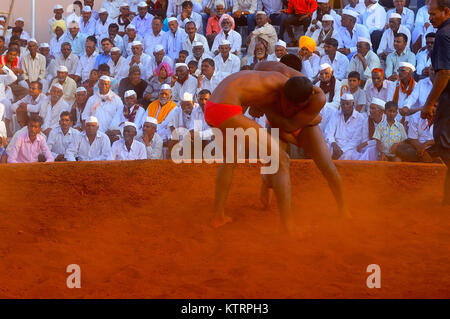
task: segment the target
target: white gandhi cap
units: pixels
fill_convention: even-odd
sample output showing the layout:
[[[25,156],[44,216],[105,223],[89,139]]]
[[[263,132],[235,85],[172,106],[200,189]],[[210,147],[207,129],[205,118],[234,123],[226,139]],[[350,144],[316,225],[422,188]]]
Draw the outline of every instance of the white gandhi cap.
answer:
[[[354,100],[354,96],[352,94],[346,93],[341,97],[341,100],[349,101],[353,101]]]
[[[193,101],[193,95],[191,93],[187,92],[185,92],[183,96],[182,101]]]
[[[96,117],[95,116],[91,116],[87,118],[86,123],[97,123],[98,125],[98,121]]]
[[[59,72],[68,72],[68,70],[66,66],[62,65],[60,65],[57,70]]]
[[[105,75],[104,75],[100,77],[100,80],[108,82],[111,82],[111,78],[109,76]]]
[[[176,69],[180,67],[184,67],[188,68],[188,65],[185,63],[176,63],[175,66]]]
[[[354,11],[355,10],[344,9],[343,12],[344,15],[348,15],[354,17],[354,18],[358,18],[359,15],[358,12]]]
[[[327,14],[325,14],[324,16],[323,14],[322,21],[334,21],[334,19],[331,15]]]
[[[382,100],[378,98],[376,98],[374,97],[371,102],[371,104],[374,104],[378,106],[382,109],[384,110],[385,109],[385,105],[386,103]]]
[[[159,124],[158,123],[157,119],[153,117],[150,117],[148,116],[145,121],[145,123],[151,123],[155,125]]]
[[[155,46],[153,50],[154,53],[159,52],[165,49],[164,48],[161,44],[159,44]]]
[[[160,89],[161,90],[171,90],[171,86],[168,84],[163,84]]]
[[[56,82],[57,83],[52,84],[51,88],[52,87],[53,89],[53,87],[58,89],[63,90],[63,89],[62,85]]]
[[[280,40],[277,41],[275,45],[276,46],[281,46],[285,48],[286,48],[286,42],[280,39]]]
[[[124,98],[126,98],[134,95],[137,96],[136,92],[133,90],[127,90],[124,94]]]
[[[413,73],[416,70],[414,66],[410,63],[406,62],[400,62],[399,65],[399,67],[407,67],[411,69]]]
[[[137,128],[137,127],[135,123],[127,121],[128,122],[125,122],[123,126],[124,128],[128,126],[131,126],[135,128],[136,130]]]
[[[320,70],[325,70],[329,68],[331,68],[332,71],[333,69],[331,65],[327,63],[324,63],[320,65]]]
[[[87,90],[83,87],[79,87],[76,89],[76,93],[81,92],[86,92],[87,94]]]

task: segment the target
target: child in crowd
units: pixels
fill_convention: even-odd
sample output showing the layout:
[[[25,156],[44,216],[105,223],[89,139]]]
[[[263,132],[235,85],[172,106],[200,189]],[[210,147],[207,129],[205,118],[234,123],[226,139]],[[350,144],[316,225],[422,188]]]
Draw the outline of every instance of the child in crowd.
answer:
[[[358,112],[362,113],[367,112],[366,94],[359,86],[361,81],[360,80],[360,76],[359,72],[353,71],[348,74],[348,85],[342,85],[341,91],[341,96],[346,93],[349,93],[353,95],[355,104],[355,108]]]

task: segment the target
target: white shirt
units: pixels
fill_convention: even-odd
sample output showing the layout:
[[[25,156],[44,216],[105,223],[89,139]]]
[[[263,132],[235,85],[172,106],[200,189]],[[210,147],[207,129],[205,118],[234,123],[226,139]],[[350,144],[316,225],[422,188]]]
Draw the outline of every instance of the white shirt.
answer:
[[[326,132],[329,127],[330,120],[333,118],[338,111],[335,107],[331,106],[326,103],[322,109],[321,108],[320,114],[322,118],[322,120],[318,125],[324,136]]]
[[[166,32],[163,37],[163,46],[167,55],[172,59],[174,60],[178,58],[179,57],[179,53],[182,49],[183,45],[183,43],[187,35],[183,29],[179,28],[178,28],[175,34],[171,31]]]
[[[29,80],[30,82],[38,80],[42,80],[45,79],[46,65],[46,60],[44,56],[37,52],[34,60],[29,53],[22,57],[21,62],[23,72],[24,80]]]
[[[168,116],[169,117],[168,122],[168,127],[176,129],[181,127],[184,128],[189,129],[189,127],[193,126],[191,114],[184,113],[180,106],[178,106],[172,110]]]
[[[335,29],[339,29],[341,25],[341,16],[338,14],[337,14],[335,10],[331,9],[329,14],[333,17],[334,21],[334,26],[337,28]],[[312,15],[311,18],[312,22],[314,20],[317,20],[317,10],[315,10]]]
[[[174,63],[172,59],[166,55],[165,55],[162,60],[160,64],[163,63],[167,63],[173,70],[174,68]],[[153,58],[152,63],[152,69],[155,70],[158,68],[159,64],[158,65],[155,58]],[[148,80],[147,78],[146,81]]]
[[[317,55],[313,53],[309,58],[308,60],[303,60],[302,63],[302,73],[306,76],[311,80],[313,80],[318,74],[320,67],[320,57]]]
[[[116,65],[112,59],[110,59],[107,63],[107,64],[110,68],[110,72],[111,76],[115,78],[119,81],[128,76],[129,72],[129,64],[126,59],[122,56],[120,56],[118,61]]]
[[[58,39],[57,39],[56,35],[53,35],[50,40],[49,47],[50,45],[50,54],[56,57],[57,56],[60,54],[61,54],[61,47],[62,43],[66,42],[66,38],[63,33],[63,35]]]
[[[149,55],[153,54],[154,47],[159,44],[164,46],[163,44],[163,40],[165,32],[161,30],[159,34],[155,36],[153,31],[152,31],[148,33],[144,36],[144,52]]]
[[[145,143],[141,135],[137,140],[142,143],[143,143],[146,149],[147,157],[147,159],[163,159],[162,148],[163,150],[163,140],[160,135],[159,135],[155,132],[151,141],[150,142],[149,146],[145,146]]]
[[[425,143],[427,141],[433,140],[433,125],[430,127],[428,127],[428,119],[421,119],[420,112],[416,112],[416,113],[409,117],[408,130],[408,138],[417,140],[421,143]]]
[[[347,71],[349,63],[349,61],[347,57],[343,54],[337,51],[335,57],[333,61],[331,61],[329,56],[325,54],[321,57],[320,61],[320,65],[327,63],[331,65],[334,72],[334,76],[339,80],[346,78]]]
[[[101,5],[101,8],[105,8],[107,10],[108,14],[108,18],[114,19],[118,18],[117,17],[120,13],[120,5],[122,1],[123,0],[104,0]]]
[[[105,34],[108,34],[108,28],[111,23],[114,23],[114,21],[108,16],[104,24],[100,19],[96,20],[95,27],[95,36],[98,37],[99,37]]]
[[[218,85],[223,79],[223,77],[221,73],[214,73],[210,80],[207,77],[203,75],[202,83],[201,88],[197,88],[197,96],[201,90],[206,89],[210,91],[212,93]]]
[[[123,38],[123,46],[122,55],[126,58],[133,54],[132,51],[132,43],[135,41],[140,41],[142,44],[143,42],[143,38],[139,35],[137,34],[135,38],[132,42],[129,42],[129,38],[128,35],[125,34]],[[151,57],[154,55],[150,55]]]
[[[215,67],[215,71],[218,73],[222,73],[223,77],[225,77],[233,73],[241,71],[240,70],[241,62],[239,57],[235,55],[230,52],[228,57],[225,61],[220,53],[216,56],[214,57]]]
[[[182,21],[181,18],[181,13],[177,15],[177,19],[180,27],[184,29],[187,22],[192,21],[194,22],[197,29],[197,32],[203,32],[202,17],[199,13],[192,11],[191,16]]]
[[[64,135],[60,126],[59,126],[54,129],[52,129],[49,135],[47,142],[49,148],[54,158],[61,154],[64,155],[66,152],[70,144],[74,142],[76,136],[80,134],[79,131],[70,127],[67,133]]]
[[[192,120],[189,127],[188,126],[189,131],[194,130],[194,132],[198,133],[201,139],[204,140],[210,140],[212,136],[212,131],[211,127],[207,124],[204,117],[204,113],[201,107],[196,103],[195,103],[191,114],[191,118]]]
[[[362,37],[370,39],[370,36],[369,31],[366,26],[356,23],[355,24],[352,30],[352,35],[350,35],[350,33],[347,28],[343,27],[339,28],[339,33],[341,38],[343,47],[349,49],[351,53],[357,52],[357,48],[356,48],[358,37]]]
[[[111,151],[111,146],[110,141],[107,135],[99,131],[98,131],[94,140],[92,144],[90,144],[86,132],[82,132],[76,136],[73,142],[69,146],[65,154],[66,161],[75,161],[77,157],[79,161],[102,161],[109,160]]]
[[[403,10],[401,14],[401,25],[405,26],[407,28],[412,32],[414,27],[414,11],[406,7],[403,7]],[[392,13],[397,13],[396,8],[393,8],[388,10],[386,15],[387,19],[386,18],[386,23],[389,23],[389,18]]]
[[[348,72],[347,74],[351,72],[352,71],[357,71],[361,76],[361,80],[366,80],[371,77],[371,73],[374,68],[378,68],[381,67],[380,60],[378,56],[372,51],[370,49],[364,58],[365,58],[366,62],[366,69],[363,68],[363,65],[359,58],[355,56],[353,56],[351,60],[348,68]]]
[[[95,35],[96,27],[96,21],[92,15],[90,19],[89,19],[87,23],[85,23],[82,16],[81,16],[78,21],[80,26],[80,32],[86,34],[87,36],[94,35]]]
[[[184,95],[185,92],[191,93],[194,97],[196,92],[198,83],[196,78],[191,75],[190,74],[183,84],[181,84],[177,81],[176,81],[174,86],[172,89],[172,99],[175,103],[179,104],[178,103]]]
[[[191,42],[188,35],[183,42],[183,50],[185,50],[189,52],[190,55],[192,52],[192,46],[193,42],[199,42],[203,43],[203,46],[206,53],[209,53],[209,46],[206,37],[198,33],[197,32],[194,36],[194,40]]]
[[[96,58],[98,54],[95,50],[94,52],[91,56],[87,56],[86,53],[81,56],[75,72],[75,75],[80,76],[83,82],[89,79],[90,73],[94,67]]]
[[[211,51],[214,53],[214,52],[218,51],[219,44],[224,40],[228,40],[229,41],[231,45],[231,49],[230,54],[236,52],[240,55],[241,51],[242,42],[242,38],[240,34],[234,30],[230,30],[227,36],[222,29],[217,35],[214,40]]]
[[[137,111],[134,119],[133,123],[135,123],[137,127],[137,135],[143,134],[142,133],[142,127],[147,116],[146,110],[142,107],[140,106]],[[111,125],[118,126],[121,128],[123,128],[124,123],[128,121],[129,120],[125,118],[122,108],[122,112],[117,112],[113,120],[113,124]]]
[[[381,30],[385,27],[386,21],[386,12],[384,8],[379,3],[375,3],[366,9],[366,10],[362,17],[362,24],[366,26],[371,35],[373,31],[377,30]]]
[[[141,71],[141,79],[146,80],[148,80],[149,77],[153,75],[153,64],[152,62],[153,58],[149,55],[142,53],[140,57],[140,62],[139,64],[135,63],[132,65],[138,65]],[[132,58],[132,54],[127,58],[126,62],[129,67]]]
[[[354,149],[358,146],[361,139],[363,124],[363,116],[358,112],[354,110],[352,114],[348,119],[346,123],[342,111],[337,112],[333,117],[330,122],[329,127],[326,132],[326,140],[330,145],[335,141],[344,153],[350,150]]]
[[[416,68],[416,72],[418,75],[422,75],[423,69],[426,67],[430,67],[431,65],[431,60],[429,56],[428,55],[429,52],[426,48],[425,50],[419,51],[416,55],[417,64]]]
[[[137,140],[133,140],[129,152],[125,144],[125,139],[121,139],[116,141],[112,144],[110,160],[134,160],[147,159],[147,154],[145,145]]]
[[[376,89],[372,82],[369,83],[366,88],[366,100],[368,105],[370,105],[373,99],[374,98],[378,98],[386,102],[391,101],[393,97],[395,90],[395,83],[391,81],[387,80],[384,80],[381,88],[379,92],[377,88]]]
[[[104,95],[101,95],[98,93],[95,94],[88,99],[86,106],[82,114],[82,119],[85,120],[90,116],[94,116],[98,119],[99,129],[100,132],[104,132],[109,129],[112,124],[112,121],[118,112],[123,112],[123,104],[121,98],[111,91]]]
[[[47,108],[46,110],[46,105],[48,102],[48,97],[45,95],[41,93],[34,101],[31,95],[27,95],[23,98],[15,103],[11,106],[12,111],[15,113],[20,104],[23,103],[27,104],[27,112],[39,113],[40,116],[44,118],[46,114]]]
[[[413,90],[409,96],[407,96],[407,94],[402,92],[401,88],[399,86],[399,90],[398,107],[399,109],[405,107],[408,97],[409,97],[413,94],[414,90],[413,88]],[[400,122],[401,117],[400,112],[399,114],[398,112],[396,120],[397,118]],[[400,85],[398,80],[397,82],[396,80],[395,85],[396,87]],[[414,80],[415,85],[414,88],[416,88],[417,84]]]
[[[393,52],[395,51],[394,44],[394,35],[393,31],[389,28],[385,30],[382,36],[377,53],[378,54],[380,54],[384,52],[389,53]],[[408,28],[402,25],[400,25],[398,32],[398,33],[402,33],[406,35],[407,37],[407,47],[409,47],[411,40],[411,33]]]
[[[186,59],[186,63],[190,63],[188,62],[193,61],[197,62],[198,66],[198,69],[201,69],[201,65],[203,60],[207,58],[213,59],[213,58],[210,54],[205,51],[199,59],[195,58],[195,56],[191,53]]]
[[[55,66],[57,70],[59,66],[63,66],[67,67],[68,71],[68,74],[75,74],[79,63],[79,58],[75,54],[71,53],[66,60],[62,54],[59,54],[55,59]]]
[[[61,97],[57,102],[56,104],[52,106],[50,98],[48,98],[48,102],[45,106],[46,110],[44,121],[44,123],[42,127],[43,132],[44,131],[49,128],[53,129],[57,127],[59,125],[60,115],[62,112],[66,111],[70,112],[71,108],[67,102]]]
[[[132,24],[136,27],[136,33],[142,37],[143,37],[147,34],[151,32],[152,32],[152,22],[154,17],[150,14],[147,12],[142,19],[140,15],[135,16],[131,23]]]
[[[430,79],[431,78],[427,77],[419,81],[415,86],[412,92],[408,98],[406,99],[405,106],[406,106],[411,109],[414,109],[423,107],[433,86],[433,84]]]
[[[8,84],[9,85],[17,80],[17,77],[12,70],[11,70],[6,66],[4,65],[2,68],[2,72],[3,70],[4,74],[0,74],[0,99],[5,98],[6,94],[5,88]],[[1,116],[0,119],[1,121]]]

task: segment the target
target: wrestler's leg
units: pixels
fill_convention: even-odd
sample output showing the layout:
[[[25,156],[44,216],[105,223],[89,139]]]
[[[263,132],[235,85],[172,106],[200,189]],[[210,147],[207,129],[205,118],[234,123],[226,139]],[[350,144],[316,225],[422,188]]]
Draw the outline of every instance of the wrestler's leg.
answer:
[[[352,217],[345,203],[342,181],[339,173],[331,157],[328,147],[318,126],[309,126],[304,128],[303,128],[297,139],[299,146],[303,147],[308,154],[310,155],[321,172],[326,179],[336,200],[341,215],[345,217]]]

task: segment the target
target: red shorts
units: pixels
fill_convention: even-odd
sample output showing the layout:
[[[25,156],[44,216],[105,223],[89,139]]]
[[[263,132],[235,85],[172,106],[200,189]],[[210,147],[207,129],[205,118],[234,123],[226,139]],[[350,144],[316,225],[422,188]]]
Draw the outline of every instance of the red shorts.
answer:
[[[214,127],[218,127],[226,120],[232,117],[237,115],[242,114],[242,107],[237,105],[222,104],[216,103],[209,101],[207,101],[204,112],[204,116],[206,121],[209,125]]]

